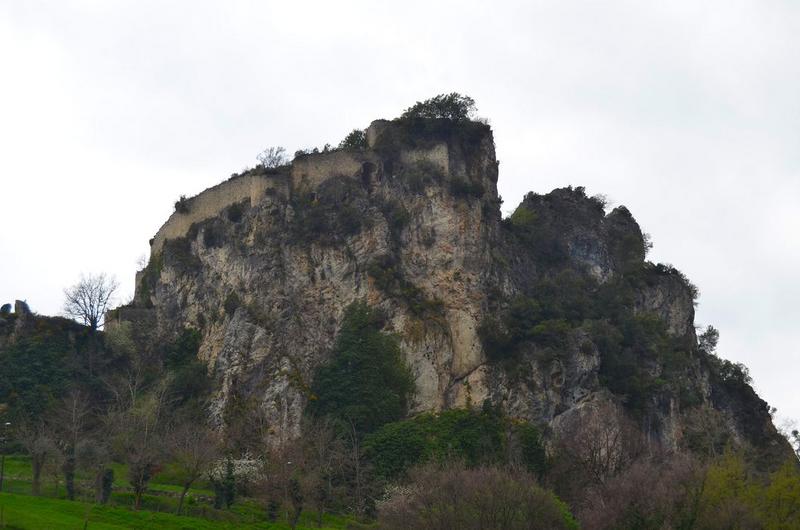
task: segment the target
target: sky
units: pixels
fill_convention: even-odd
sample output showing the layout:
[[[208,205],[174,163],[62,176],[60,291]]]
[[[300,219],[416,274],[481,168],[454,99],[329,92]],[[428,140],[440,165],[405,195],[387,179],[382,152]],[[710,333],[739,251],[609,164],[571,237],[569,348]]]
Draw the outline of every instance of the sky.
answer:
[[[254,157],[267,146],[284,146],[290,151],[337,142],[354,128],[365,128],[373,119],[394,117],[416,101],[453,90],[471,96],[494,128],[505,213],[512,211],[526,192],[581,185],[630,210],[655,243],[649,259],[676,265],[701,289],[696,323],[720,329],[719,354],[749,367],[758,393],[778,410],[779,420],[800,419],[800,395],[795,391],[800,361],[800,43],[800,2],[772,0],[642,1],[364,1],[74,1],[0,1],[0,303],[27,300],[34,312],[60,314],[64,289],[85,273],[105,272],[118,277],[122,303],[132,296],[134,275],[152,237],[171,212],[178,196],[194,194],[257,162]]]

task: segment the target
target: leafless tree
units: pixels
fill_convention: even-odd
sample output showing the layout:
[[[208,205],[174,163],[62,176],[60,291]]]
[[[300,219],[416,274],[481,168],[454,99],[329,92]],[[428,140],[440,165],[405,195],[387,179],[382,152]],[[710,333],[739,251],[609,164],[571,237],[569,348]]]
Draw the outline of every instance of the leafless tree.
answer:
[[[256,157],[263,167],[268,168],[276,168],[286,164],[287,160],[285,154],[286,150],[282,147],[278,146],[276,147],[268,147]]]
[[[30,423],[26,423],[17,428],[16,437],[22,444],[30,456],[31,460],[32,474],[32,494],[37,496],[41,494],[41,476],[47,462],[57,451],[49,430],[43,421],[35,421]]]
[[[620,409],[612,404],[608,403],[599,405],[586,414],[572,416],[563,423],[557,443],[557,450],[573,465],[578,467],[586,473],[590,481],[600,484],[622,471],[645,449],[645,441],[634,423],[629,420]]]
[[[317,526],[321,528],[324,515],[335,494],[334,480],[341,470],[345,456],[343,440],[338,437],[332,424],[326,418],[309,421],[306,425],[304,431],[304,449],[308,466],[303,482],[306,497],[310,499],[317,513]]]
[[[103,327],[105,313],[113,303],[118,284],[114,277],[108,277],[103,273],[95,275],[82,275],[78,283],[64,290],[65,296],[64,312],[70,317],[87,325],[92,332]]]
[[[77,465],[76,456],[76,449],[86,432],[86,424],[90,411],[88,398],[82,393],[78,391],[71,391],[53,412],[50,424],[52,426],[53,436],[62,455],[62,468],[64,476],[67,497],[70,501],[75,499],[75,474]]]
[[[704,481],[704,467],[690,455],[678,453],[661,453],[653,455],[642,455],[623,471],[597,487],[586,488],[586,500],[580,504],[578,514],[582,528],[589,530],[601,530],[621,528],[695,528],[694,524],[698,517]]]
[[[354,503],[353,510],[357,515],[362,516],[365,514],[367,507],[367,497],[366,478],[367,472],[363,449],[359,435],[353,422],[350,421],[348,435],[348,456],[345,464],[349,470],[353,488],[353,499]]]
[[[167,443],[172,462],[181,477],[182,490],[180,495],[176,513],[181,514],[185,497],[188,491],[197,479],[207,473],[220,456],[221,441],[215,432],[205,425],[186,421],[173,429],[167,435]]]
[[[259,489],[266,504],[269,513],[271,506],[281,505],[285,513],[285,517],[291,528],[295,528],[304,507],[305,496],[301,481],[304,480],[307,467],[305,459],[306,455],[299,443],[287,440],[287,442],[272,446],[267,452],[266,464]]]
[[[109,480],[107,476],[114,473],[108,466],[110,459],[110,453],[106,444],[100,439],[87,437],[78,442],[75,452],[77,465],[78,468],[88,471],[92,475],[95,489],[95,501],[99,504],[105,504],[108,500],[109,491],[105,482]]]
[[[165,456],[164,436],[166,417],[168,379],[163,378],[149,388],[145,388],[140,380],[127,381],[122,388],[114,392],[116,400],[107,417],[107,424],[113,438],[113,447],[117,456],[128,464],[128,478],[133,490],[136,511],[141,508],[141,500],[151,479]],[[133,378],[138,376],[134,373],[130,373]]]

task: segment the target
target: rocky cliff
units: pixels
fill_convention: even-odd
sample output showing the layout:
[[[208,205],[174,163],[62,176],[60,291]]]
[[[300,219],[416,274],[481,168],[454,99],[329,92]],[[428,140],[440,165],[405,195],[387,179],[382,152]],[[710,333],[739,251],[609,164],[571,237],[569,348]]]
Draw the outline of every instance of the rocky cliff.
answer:
[[[710,412],[733,440],[769,451],[786,451],[770,420],[766,404],[755,395],[740,373],[698,346],[694,323],[694,287],[674,268],[645,262],[647,243],[631,213],[622,206],[607,213],[601,200],[586,196],[582,188],[562,188],[545,195],[528,194],[510,218],[502,220],[497,190],[498,168],[491,129],[483,123],[428,120],[375,121],[367,131],[368,147],[299,156],[288,167],[257,168],[183,202],[155,239],[150,264],[138,274],[135,303],[118,311],[116,318],[146,321],[164,337],[194,327],[203,334],[200,354],[217,382],[212,413],[221,424],[232,402],[253,403],[279,435],[297,436],[314,370],[327,361],[346,306],[361,299],[385,314],[385,331],[397,334],[417,384],[411,413],[479,404],[488,400],[515,416],[558,430],[568,419],[602,409],[603,404],[625,408],[648,435],[672,447],[687,442],[700,411]]]

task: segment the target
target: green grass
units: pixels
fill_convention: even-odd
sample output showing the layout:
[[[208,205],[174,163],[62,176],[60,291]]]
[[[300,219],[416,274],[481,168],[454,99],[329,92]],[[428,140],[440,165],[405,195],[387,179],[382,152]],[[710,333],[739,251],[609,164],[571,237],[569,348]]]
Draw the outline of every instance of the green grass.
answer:
[[[0,529],[83,529],[86,522],[87,529],[205,529],[243,528],[248,529],[289,529],[288,525],[282,522],[270,524],[266,520],[263,506],[254,499],[242,497],[228,510],[216,510],[211,505],[213,494],[206,483],[198,481],[198,488],[191,488],[185,506],[185,515],[174,515],[181,486],[170,482],[177,480],[173,471],[167,468],[153,480],[142,500],[142,511],[132,510],[133,498],[127,479],[127,470],[124,465],[112,464],[115,473],[114,488],[109,506],[103,506],[92,503],[92,477],[85,473],[77,473],[78,501],[69,501],[64,498],[65,492],[62,477],[58,476],[58,483],[52,474],[42,474],[42,497],[31,496],[31,476],[30,459],[24,455],[6,456],[3,491],[0,495]],[[322,529],[345,529],[355,521],[348,516],[325,515]],[[316,528],[316,513],[304,510],[298,528],[306,529]]]
[[[286,528],[281,525],[270,526],[264,523],[253,524],[236,522],[213,521],[194,517],[178,516],[171,514],[144,511],[136,512],[122,508],[92,505],[87,503],[3,493],[0,497],[0,508],[3,512],[4,522],[7,528],[65,530],[83,529],[85,523],[87,529],[102,530],[142,528],[155,528],[167,530],[177,530],[190,529],[194,530],[234,528]]]

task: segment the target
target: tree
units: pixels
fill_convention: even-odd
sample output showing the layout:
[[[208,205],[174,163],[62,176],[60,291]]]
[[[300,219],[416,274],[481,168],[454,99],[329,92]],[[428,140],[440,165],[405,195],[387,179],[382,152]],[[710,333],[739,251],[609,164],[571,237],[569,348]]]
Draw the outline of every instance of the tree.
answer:
[[[273,169],[285,165],[287,161],[285,153],[287,151],[282,147],[278,146],[276,147],[268,147],[258,154],[256,158],[264,168]]]
[[[411,107],[405,110],[401,116],[402,119],[428,118],[441,119],[447,119],[455,121],[468,121],[476,111],[475,102],[471,97],[454,92],[449,94],[441,94],[422,102],[418,102]]]
[[[712,326],[708,326],[698,338],[698,345],[699,349],[708,354],[714,354],[719,340],[719,331]]]
[[[354,129],[341,141],[338,147],[341,149],[366,149],[368,145],[365,131],[360,129]]]
[[[95,492],[95,501],[99,504],[106,504],[110,497],[111,488],[113,481],[113,469],[109,468],[110,454],[107,445],[98,439],[88,437],[78,442],[75,452],[77,467],[80,469],[87,470],[93,476]]]
[[[334,482],[341,471],[344,457],[344,447],[343,440],[337,436],[336,431],[331,422],[326,419],[307,422],[305,429],[304,444],[305,460],[308,464],[308,470],[302,484],[305,490],[305,497],[310,500],[317,513],[317,526],[321,528],[324,515],[335,494],[335,487]]]
[[[41,494],[41,475],[48,460],[58,451],[44,422],[40,420],[23,424],[17,430],[16,437],[26,450],[30,456],[32,471],[32,494],[37,496]]]
[[[62,401],[53,413],[52,425],[57,446],[62,453],[62,466],[65,482],[67,499],[75,500],[75,474],[77,466],[77,460],[76,451],[86,432],[86,424],[90,411],[88,398],[79,391],[71,391]]]
[[[213,431],[204,425],[187,421],[175,428],[166,436],[172,463],[180,476],[182,488],[175,514],[180,514],[182,509],[185,497],[194,482],[209,471],[218,458],[220,447],[219,439]]]
[[[167,381],[162,380],[148,388],[142,388],[140,380],[132,379],[124,388],[115,393],[116,401],[112,406],[107,419],[108,427],[112,434],[112,445],[117,457],[128,464],[128,479],[134,492],[135,509],[140,510],[142,497],[163,459],[165,451],[164,445],[165,413],[167,402]]]
[[[267,449],[264,471],[259,485],[259,489],[266,503],[268,517],[273,520],[277,513],[277,507],[281,506],[285,513],[285,517],[291,528],[295,528],[304,507],[305,498],[301,482],[305,477],[307,468],[305,458],[307,454],[299,444],[287,440]]]
[[[105,314],[113,303],[118,284],[114,277],[108,277],[103,273],[95,275],[82,275],[80,281],[71,287],[64,290],[65,298],[64,312],[70,317],[88,326],[93,333],[103,327]]]
[[[353,424],[359,436],[373,431],[385,423],[398,420],[405,416],[411,394],[414,388],[414,380],[404,361],[396,336],[381,333],[381,316],[362,302],[355,302],[347,308],[341,328],[337,337],[331,362],[321,367],[315,375],[312,387],[314,397],[309,404],[309,410],[315,417],[327,416],[338,422],[346,429]]]

